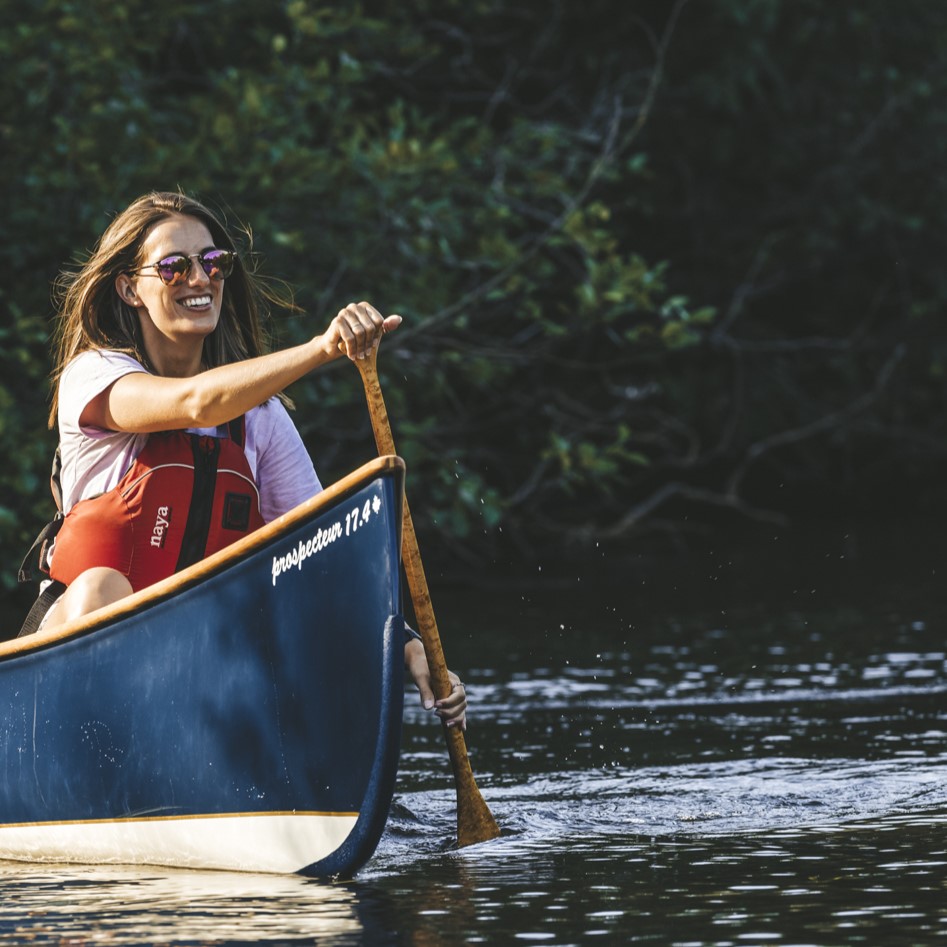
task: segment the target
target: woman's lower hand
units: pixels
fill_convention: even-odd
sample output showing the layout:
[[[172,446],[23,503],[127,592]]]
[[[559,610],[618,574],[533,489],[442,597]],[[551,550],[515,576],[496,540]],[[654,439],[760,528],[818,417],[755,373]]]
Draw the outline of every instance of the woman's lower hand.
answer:
[[[448,671],[451,688],[450,694],[439,700],[435,696],[432,688],[430,672],[422,643],[415,639],[408,642],[405,647],[405,664],[418,689],[421,703],[426,710],[431,710],[449,727],[459,727],[462,731],[466,731],[466,712],[467,704],[465,687],[458,676],[454,672]]]
[[[403,319],[398,315],[383,316],[370,304],[364,301],[357,303],[351,303],[341,310],[332,322],[324,335],[327,350],[334,357],[341,349],[350,360],[366,358],[380,342],[383,335],[397,328]]]

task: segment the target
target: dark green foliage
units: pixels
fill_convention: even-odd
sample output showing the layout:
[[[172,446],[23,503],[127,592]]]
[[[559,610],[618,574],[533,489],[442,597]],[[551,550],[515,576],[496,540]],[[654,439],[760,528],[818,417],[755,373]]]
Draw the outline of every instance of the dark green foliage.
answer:
[[[291,281],[307,316],[274,315],[284,344],[321,330],[340,305],[363,297],[407,323],[382,351],[383,379],[418,518],[477,558],[503,535],[525,548],[562,549],[569,541],[619,537],[674,496],[744,508],[748,499],[776,506],[781,482],[806,486],[812,496],[856,475],[868,456],[889,463],[909,451],[922,469],[941,434],[945,350],[938,322],[947,292],[937,240],[945,197],[938,164],[947,144],[943,42],[947,12],[924,0],[827,4],[813,0],[724,0],[679,5],[591,0],[581,4],[476,2],[259,3],[242,0],[35,2],[7,17],[0,36],[4,72],[0,132],[4,186],[0,444],[5,453],[0,540],[11,561],[47,507],[43,483],[53,438],[43,436],[50,280],[91,246],[111,214],[146,189],[182,187],[251,225],[265,273]],[[326,481],[372,452],[356,372],[341,365],[295,386],[296,418]],[[899,360],[882,391],[875,381],[894,351]]]

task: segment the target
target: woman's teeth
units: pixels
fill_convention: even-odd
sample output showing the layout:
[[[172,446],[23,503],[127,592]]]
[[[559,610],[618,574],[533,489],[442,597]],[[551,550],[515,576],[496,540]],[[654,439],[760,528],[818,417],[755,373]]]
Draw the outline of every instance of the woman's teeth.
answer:
[[[188,308],[207,306],[211,304],[211,297],[207,294],[206,296],[192,297],[183,300],[183,305]]]

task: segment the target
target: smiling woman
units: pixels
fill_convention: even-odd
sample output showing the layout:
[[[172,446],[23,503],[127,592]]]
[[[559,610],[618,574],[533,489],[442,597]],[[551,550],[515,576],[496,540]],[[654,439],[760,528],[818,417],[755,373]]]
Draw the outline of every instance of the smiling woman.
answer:
[[[301,345],[267,353],[260,320],[268,304],[282,304],[246,266],[223,222],[207,207],[181,193],[155,192],[138,199],[112,221],[84,267],[63,277],[54,401],[49,423],[59,425],[62,523],[49,553],[42,553],[40,566],[51,577],[21,634],[62,625],[155,583],[221,549],[311,498],[322,489],[310,458],[286,410],[283,388],[343,354],[362,360],[402,321],[399,315],[384,316],[366,301],[345,306],[324,330]],[[423,646],[414,636],[406,643],[405,658],[426,706],[435,707]],[[435,708],[451,725],[464,726],[465,697],[461,686]]]

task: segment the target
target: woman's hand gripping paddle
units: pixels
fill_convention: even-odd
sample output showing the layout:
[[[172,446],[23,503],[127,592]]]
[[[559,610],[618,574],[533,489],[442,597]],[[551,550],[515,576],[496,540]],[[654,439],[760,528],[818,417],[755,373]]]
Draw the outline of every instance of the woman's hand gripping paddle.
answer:
[[[403,517],[402,559],[418,625],[430,671],[435,695],[441,700],[451,692],[451,686],[410,511],[405,497]],[[445,727],[444,731],[455,782],[457,801],[458,843],[460,847],[496,838],[500,833],[496,822],[481,794],[472,773],[463,733],[459,727]],[[395,455],[395,447],[376,367],[377,346],[363,359],[354,359],[363,382],[376,445],[380,455]]]

